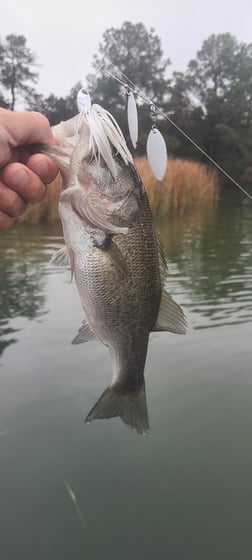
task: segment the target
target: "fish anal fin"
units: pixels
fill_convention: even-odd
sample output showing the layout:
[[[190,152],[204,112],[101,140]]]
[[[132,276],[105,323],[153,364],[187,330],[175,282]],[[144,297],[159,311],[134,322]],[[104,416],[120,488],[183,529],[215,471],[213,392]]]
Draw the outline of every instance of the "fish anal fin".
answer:
[[[83,321],[81,326],[77,334],[73,340],[72,340],[71,344],[75,345],[87,342],[93,340],[98,340],[97,336],[94,333],[86,322],[87,321]]]
[[[187,320],[185,315],[180,305],[176,303],[173,299],[171,295],[164,290],[162,290],[160,306],[158,315],[156,323],[152,331],[168,331],[179,334],[186,334]]]
[[[144,383],[139,387],[128,389],[119,385],[110,386],[104,391],[87,416],[84,422],[88,423],[96,419],[107,419],[116,417],[120,417],[125,424],[129,426],[135,431],[140,434],[146,433],[149,429],[149,424],[145,390],[145,385]]]

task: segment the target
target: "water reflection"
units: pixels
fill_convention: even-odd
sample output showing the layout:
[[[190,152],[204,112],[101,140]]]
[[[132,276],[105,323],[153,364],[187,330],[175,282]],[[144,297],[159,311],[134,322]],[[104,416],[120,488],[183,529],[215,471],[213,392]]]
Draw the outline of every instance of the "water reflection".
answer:
[[[251,557],[251,481],[252,459],[251,428],[252,423],[251,390],[251,250],[252,232],[251,205],[231,200],[228,193],[228,200],[219,201],[221,205],[174,217],[170,216],[161,225],[169,267],[168,289],[187,311],[194,328],[216,326],[209,330],[192,330],[184,337],[158,333],[152,336],[145,370],[151,431],[146,438],[137,437],[119,421],[95,422],[85,428],[83,419],[111,377],[111,360],[103,345],[93,342],[75,347],[69,344],[83,319],[76,287],[69,282],[69,273],[46,275],[46,264],[54,250],[62,244],[60,229],[54,226],[17,228],[0,235],[1,253],[1,311],[2,327],[7,333],[3,340],[19,339],[19,343],[4,353],[0,373],[0,424],[1,486],[0,536],[2,557],[9,560],[82,559],[126,560],[137,557],[152,560],[155,555],[161,558],[208,560],[227,557],[232,560]],[[63,482],[68,481],[76,496],[88,529],[83,530]],[[231,322],[243,322],[243,326],[230,326]],[[34,299],[32,306],[26,299]],[[37,320],[48,309],[48,314]],[[224,321],[228,326],[219,328]]]
[[[188,314],[194,328],[200,328],[252,321],[252,295],[251,290],[252,256],[251,252],[252,236],[251,203],[229,191],[218,203],[207,205],[182,213],[173,214],[156,221],[161,234],[168,261],[169,273],[167,288],[182,305],[188,308]],[[40,226],[20,225],[0,235],[0,354],[17,340],[19,325],[12,319],[21,317],[34,319],[46,312],[46,297],[48,289],[48,278],[45,273],[47,262],[54,251],[63,243],[60,224],[47,224]]]
[[[252,233],[251,204],[228,192],[217,205],[203,209],[203,213],[189,213],[184,216],[175,216],[158,224],[160,230],[165,243],[165,248],[168,259],[170,271],[169,284],[173,293],[179,291],[188,308],[190,313],[194,314],[193,326],[197,328],[252,321],[252,295],[251,286],[252,264]]]
[[[10,320],[16,317],[24,317],[33,319],[45,312],[45,288],[46,278],[44,272],[45,265],[52,248],[55,242],[59,242],[59,236],[60,230],[58,226],[49,228],[49,232],[47,226],[19,226],[8,231],[0,235],[0,354],[1,356],[5,348],[17,341],[13,335],[19,330],[10,326]]]

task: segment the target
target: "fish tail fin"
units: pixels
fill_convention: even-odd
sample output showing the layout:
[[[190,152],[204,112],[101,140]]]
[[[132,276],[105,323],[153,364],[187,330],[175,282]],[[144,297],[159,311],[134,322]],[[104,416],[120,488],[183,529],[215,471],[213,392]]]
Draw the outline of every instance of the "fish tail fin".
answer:
[[[96,419],[108,419],[114,417],[120,417],[125,424],[129,426],[139,434],[143,434],[147,432],[149,428],[149,423],[147,406],[145,388],[144,382],[140,387],[129,388],[121,387],[120,385],[110,386],[104,391],[87,416],[85,422],[88,423]]]

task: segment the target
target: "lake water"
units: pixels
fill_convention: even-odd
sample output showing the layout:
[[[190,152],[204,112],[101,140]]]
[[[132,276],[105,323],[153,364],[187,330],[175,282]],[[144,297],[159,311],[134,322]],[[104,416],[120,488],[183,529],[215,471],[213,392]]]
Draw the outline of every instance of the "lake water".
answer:
[[[229,191],[216,207],[201,209],[182,215],[168,217],[159,222],[169,266],[168,288],[187,313],[190,327],[186,337],[158,332],[151,336],[145,373],[151,431],[145,436],[138,436],[117,419],[84,424],[85,416],[110,381],[111,365],[107,349],[95,341],[77,346],[69,345],[83,320],[76,286],[69,281],[69,272],[47,269],[48,258],[63,244],[59,226],[18,226],[0,235],[0,330],[1,334],[0,403],[0,548],[2,560],[147,560],[160,559],[183,560],[252,560],[252,207],[250,202],[239,198]]]

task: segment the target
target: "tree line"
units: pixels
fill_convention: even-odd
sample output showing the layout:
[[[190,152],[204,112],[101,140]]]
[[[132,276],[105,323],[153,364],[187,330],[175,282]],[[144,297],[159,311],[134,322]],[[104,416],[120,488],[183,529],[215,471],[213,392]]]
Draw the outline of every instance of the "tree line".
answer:
[[[149,32],[142,23],[134,24],[126,21],[121,28],[112,28],[105,31],[97,52],[93,59],[93,71],[94,75],[104,64],[117,68],[134,82],[141,94],[150,99],[231,175],[240,180],[246,170],[252,166],[252,45],[239,42],[230,33],[214,34],[205,40],[195,58],[189,62],[185,72],[173,72],[171,77],[167,79],[167,71],[171,63],[169,59],[164,57],[161,41],[153,28]],[[66,97],[58,97],[52,93],[48,96],[41,95],[35,88],[38,78],[36,56],[28,48],[26,39],[23,35],[10,34],[0,42],[0,106],[14,110],[18,100],[22,99],[27,110],[39,110],[45,114],[52,125],[71,117],[76,113],[76,94],[83,85],[79,82],[74,85]],[[112,113],[127,136],[125,87],[109,76],[99,73],[92,87],[92,102],[98,102]],[[158,126],[166,138],[169,153],[174,156],[198,160],[202,160],[203,156],[170,124],[164,119],[159,119]],[[140,154],[145,151],[146,138],[151,126],[150,107],[140,103],[139,112],[139,126],[140,134],[138,148]]]

